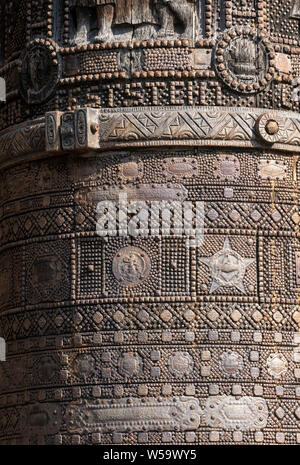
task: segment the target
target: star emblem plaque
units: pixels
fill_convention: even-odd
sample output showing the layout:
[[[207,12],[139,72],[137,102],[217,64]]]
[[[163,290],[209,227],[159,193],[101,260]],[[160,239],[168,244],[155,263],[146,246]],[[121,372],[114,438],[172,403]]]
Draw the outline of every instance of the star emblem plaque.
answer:
[[[200,257],[199,261],[209,267],[211,275],[213,279],[211,287],[209,292],[212,293],[222,287],[235,287],[243,293],[245,293],[245,289],[243,281],[248,267],[254,262],[254,258],[244,258],[239,253],[232,249],[228,238],[226,238],[224,243],[223,248],[210,257]]]

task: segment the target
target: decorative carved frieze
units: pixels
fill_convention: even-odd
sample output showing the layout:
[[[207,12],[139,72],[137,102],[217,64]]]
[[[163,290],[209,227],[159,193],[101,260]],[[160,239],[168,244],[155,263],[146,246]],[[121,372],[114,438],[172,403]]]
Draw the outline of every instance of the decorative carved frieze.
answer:
[[[225,110],[218,108],[195,109],[190,107],[183,109],[166,109],[162,112],[151,109],[124,110],[120,112],[111,110],[103,111],[91,109],[77,111],[63,114],[57,113],[48,114],[45,120],[49,122],[52,131],[61,135],[61,145],[56,144],[58,136],[53,143],[47,139],[47,151],[55,151],[84,148],[104,150],[104,149],[137,147],[163,145],[197,145],[260,147],[270,146],[274,149],[300,151],[300,118],[295,114],[291,113],[281,114],[275,112],[266,115],[263,110],[229,109]],[[272,139],[262,139],[261,134],[264,126],[266,128],[274,122],[275,127],[278,120],[278,132],[274,131]],[[78,141],[78,123],[75,129],[75,123],[70,124],[66,122],[76,117],[78,122],[79,115],[81,115],[82,124],[81,145]],[[259,123],[260,130],[256,129]],[[67,141],[71,138],[72,142]]]

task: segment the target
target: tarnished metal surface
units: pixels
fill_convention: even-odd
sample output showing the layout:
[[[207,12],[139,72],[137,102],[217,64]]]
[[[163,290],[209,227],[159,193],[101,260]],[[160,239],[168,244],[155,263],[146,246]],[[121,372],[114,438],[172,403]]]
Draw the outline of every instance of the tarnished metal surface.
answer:
[[[300,124],[299,107],[300,79],[300,5],[298,0],[121,0],[40,0],[0,1],[0,76],[6,80],[6,102],[0,101],[0,336],[7,342],[7,360],[0,363],[0,443],[5,444],[300,444],[300,304],[299,179]],[[169,235],[166,217],[154,209],[158,202],[171,203],[177,219],[183,205],[193,212],[204,202],[204,235],[198,243],[187,244],[177,225]],[[137,212],[124,208],[124,200],[149,209],[155,222],[148,228],[146,214],[139,216],[140,234],[134,236],[124,224]],[[108,222],[108,236],[101,237],[99,216],[102,206]],[[194,223],[186,216],[189,227]]]

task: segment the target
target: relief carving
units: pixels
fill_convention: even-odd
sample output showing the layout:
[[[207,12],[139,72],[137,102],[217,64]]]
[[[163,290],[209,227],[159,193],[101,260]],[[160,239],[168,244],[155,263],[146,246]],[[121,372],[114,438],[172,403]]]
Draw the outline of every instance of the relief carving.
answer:
[[[97,403],[85,402],[85,405],[70,405],[66,413],[66,419],[68,431],[72,433],[81,433],[90,429],[103,432],[110,431],[116,431],[120,432],[131,431],[157,431],[157,429],[164,431],[169,431],[175,428],[181,431],[192,431],[197,429],[200,423],[200,417],[201,411],[198,399],[190,397],[163,399],[148,398],[140,399],[136,398],[115,400],[102,400]]]
[[[6,103],[0,102],[0,339],[7,341],[7,362],[0,364],[0,444],[107,444],[196,444],[300,444],[300,337],[299,333],[300,251],[299,239],[300,117],[300,55],[300,0],[0,0],[0,73],[7,85]],[[121,204],[127,195],[127,201],[160,202],[170,205],[172,211],[154,211],[150,229],[139,215],[139,235],[131,235],[121,217],[133,220],[132,211]],[[203,243],[187,243],[176,220],[185,219],[185,233],[191,232],[198,212],[203,220]],[[98,203],[106,199],[107,237],[100,237]]]
[[[70,6],[74,14],[75,32],[73,40],[73,44],[84,44],[91,41],[100,42],[107,42],[115,40],[115,35],[132,30],[133,38],[149,39],[153,37],[172,37],[178,34],[185,36],[193,32],[194,5],[194,0],[71,0]],[[95,24],[93,24],[93,9],[94,7],[96,19]],[[94,29],[97,32],[93,35]]]
[[[229,86],[237,91],[244,93],[254,93],[263,89],[272,80],[274,72],[274,61],[275,55],[274,50],[269,40],[263,35],[258,34],[254,28],[247,27],[243,28],[234,28],[227,31],[219,38],[216,50],[216,68],[220,76],[225,82]]]
[[[149,257],[145,251],[139,248],[135,247],[125,247],[118,252],[114,258],[113,263],[113,273],[116,279],[126,286],[135,285],[146,279],[149,275],[151,268],[151,262]]]
[[[209,426],[214,428],[237,429],[242,431],[263,429],[266,426],[268,417],[268,409],[266,401],[262,398],[257,397],[241,397],[238,399],[232,396],[216,396],[208,399],[206,405],[204,414],[206,422]]]
[[[245,293],[245,289],[243,281],[247,268],[256,260],[252,258],[244,258],[237,252],[232,249],[228,238],[226,238],[223,248],[211,257],[200,257],[199,260],[209,268],[213,280],[209,292],[212,293],[222,287],[234,287],[243,293]]]
[[[287,150],[300,151],[300,119],[298,114],[286,114],[284,118],[277,111],[267,115],[262,109],[251,110],[239,109],[222,109],[218,107],[199,109],[192,107],[184,107],[180,109],[167,108],[157,111],[148,108],[135,110],[100,110],[87,107],[84,111],[86,112],[88,134],[85,149],[95,149],[128,148],[155,145],[159,141],[162,146],[169,146],[169,140],[174,145],[186,145],[239,146],[243,147],[264,146],[272,144],[272,148],[280,148],[284,145]],[[59,113],[53,112],[46,114],[54,117],[50,119],[46,118],[47,132],[61,132],[61,143],[57,141],[50,146],[48,138],[46,148],[48,152],[75,149],[82,149],[78,142],[77,133],[80,127],[74,124],[74,119],[80,110],[65,112],[59,119]],[[235,160],[235,156],[223,154],[219,156],[215,163],[214,171],[217,178],[230,181],[237,180],[240,175],[239,163]],[[187,167],[193,161],[188,158],[184,163],[165,161],[164,174],[166,178],[195,176],[197,169]],[[270,135],[274,121],[278,126],[278,131]],[[7,141],[3,138],[3,145]],[[0,136],[0,148],[2,142]]]
[[[260,159],[258,165],[258,175],[259,175],[261,179],[278,180],[282,180],[286,178],[287,172],[287,167],[286,163],[274,160],[264,159]]]
[[[21,75],[21,85],[20,89],[23,99],[28,103],[33,104],[40,103],[48,99],[54,91],[58,80],[58,59],[56,53],[55,47],[52,43],[42,39],[37,39],[29,46],[23,59]]]

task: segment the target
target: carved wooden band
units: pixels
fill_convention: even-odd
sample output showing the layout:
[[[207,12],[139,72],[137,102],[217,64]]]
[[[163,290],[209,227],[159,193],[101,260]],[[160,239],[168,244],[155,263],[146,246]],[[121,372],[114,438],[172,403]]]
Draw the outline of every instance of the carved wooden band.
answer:
[[[253,110],[245,109],[225,109],[215,108],[197,109],[188,107],[175,109],[171,108],[160,111],[154,108],[116,111],[112,110],[98,110],[90,108],[69,112],[49,112],[44,118],[14,127],[0,133],[0,165],[7,165],[14,164],[25,158],[35,158],[48,155],[52,153],[66,151],[85,151],[90,149],[100,151],[124,148],[139,147],[177,146],[254,147],[269,148],[291,152],[300,152],[300,115],[292,112],[266,112],[260,109]]]

